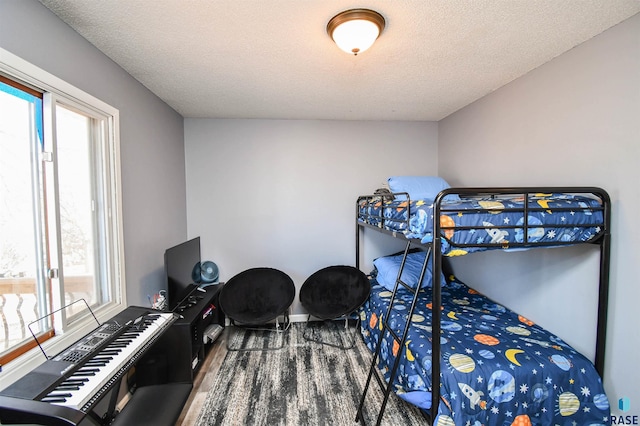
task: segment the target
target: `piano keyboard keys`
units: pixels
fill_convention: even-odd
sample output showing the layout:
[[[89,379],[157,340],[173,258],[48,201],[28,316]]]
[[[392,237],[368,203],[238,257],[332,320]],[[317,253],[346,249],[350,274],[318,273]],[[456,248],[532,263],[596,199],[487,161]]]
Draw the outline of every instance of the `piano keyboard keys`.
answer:
[[[66,399],[71,397],[73,395],[70,393],[51,392],[47,397],[46,397],[41,401],[47,402],[62,401],[66,401]]]
[[[98,400],[107,388],[117,381],[124,372],[123,367],[130,364],[144,347],[172,322],[173,314],[158,313],[139,318],[125,331],[92,357],[85,361],[80,368],[40,400],[47,402],[67,406],[78,409],[85,410],[93,403]]]
[[[55,388],[59,391],[66,390],[79,390],[81,386],[81,384],[68,384],[64,385],[61,385]],[[51,395],[50,393],[49,396]]]

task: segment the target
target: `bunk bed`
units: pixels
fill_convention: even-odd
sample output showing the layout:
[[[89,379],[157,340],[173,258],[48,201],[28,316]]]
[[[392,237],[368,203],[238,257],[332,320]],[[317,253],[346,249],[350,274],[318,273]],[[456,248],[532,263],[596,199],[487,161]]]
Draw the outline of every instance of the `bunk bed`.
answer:
[[[607,313],[610,257],[610,199],[605,190],[592,187],[514,187],[510,188],[445,188],[432,199],[412,199],[409,193],[377,194],[358,197],[356,204],[356,267],[360,267],[360,240],[368,228],[406,241],[405,250],[399,255],[376,259],[371,277],[371,296],[361,309],[361,331],[367,345],[374,354],[355,419],[364,424],[363,409],[374,380],[384,395],[375,424],[380,424],[391,392],[421,408],[430,423],[440,425],[496,425],[609,424],[610,408],[602,383]],[[599,245],[600,261],[595,362],[591,362],[559,338],[522,316],[493,301],[457,279],[450,268],[448,258],[482,250],[521,250],[539,247],[558,247],[585,243]]]

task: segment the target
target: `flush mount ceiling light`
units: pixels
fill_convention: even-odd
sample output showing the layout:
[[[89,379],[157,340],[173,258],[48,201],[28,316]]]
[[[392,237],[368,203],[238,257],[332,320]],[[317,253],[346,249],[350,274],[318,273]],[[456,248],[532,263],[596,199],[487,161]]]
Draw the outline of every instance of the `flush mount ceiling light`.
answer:
[[[385,20],[383,16],[376,12],[368,9],[351,9],[342,12],[332,18],[327,25],[327,32],[340,49],[348,53],[356,55],[363,52],[372,46],[375,41],[382,32],[385,26]]]

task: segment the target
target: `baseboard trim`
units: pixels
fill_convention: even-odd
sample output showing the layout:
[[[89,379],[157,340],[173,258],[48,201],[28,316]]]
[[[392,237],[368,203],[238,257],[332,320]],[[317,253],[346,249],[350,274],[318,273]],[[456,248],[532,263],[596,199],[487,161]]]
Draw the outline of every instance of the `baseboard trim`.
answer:
[[[309,316],[306,314],[295,314],[289,316],[290,322],[294,323],[301,322],[307,322],[307,320]],[[312,321],[314,318],[315,317],[311,317]]]

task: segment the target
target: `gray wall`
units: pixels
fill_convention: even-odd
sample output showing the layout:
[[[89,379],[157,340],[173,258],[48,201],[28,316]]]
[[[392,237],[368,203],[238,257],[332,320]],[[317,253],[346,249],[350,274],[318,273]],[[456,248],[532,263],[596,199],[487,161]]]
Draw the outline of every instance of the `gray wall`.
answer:
[[[393,122],[185,119],[185,133],[187,185],[188,233],[190,237],[201,236],[202,258],[213,260],[219,265],[223,282],[247,268],[264,266],[280,269],[292,277],[298,289],[313,272],[330,265],[354,265],[355,228],[354,223],[354,205],[357,194],[369,194],[385,183],[388,176],[396,174],[435,174],[437,159],[437,124],[428,122]],[[396,250],[386,236],[382,242],[369,244],[363,258],[371,262],[377,250]],[[295,315],[303,312],[296,299],[292,310]],[[394,152],[409,152],[408,156],[396,156]]]
[[[127,292],[128,304],[147,305],[147,294],[152,294],[164,285],[163,254],[166,248],[184,240],[186,232],[185,177],[183,118],[43,6],[35,0],[0,0],[0,46],[14,54],[119,109],[123,197],[124,233]]]
[[[624,396],[631,398],[632,414],[638,414],[640,374],[635,366],[640,348],[635,315],[640,294],[637,265],[640,258],[640,227],[633,222],[640,209],[638,159],[640,155],[640,14],[577,47],[504,87],[439,122],[439,168],[441,175],[461,185],[591,185],[604,187],[612,196],[612,261],[608,332],[605,373],[605,386],[615,414],[618,399]],[[454,261],[459,275],[477,288],[552,330],[587,354],[593,354],[598,252],[584,248],[534,251],[513,254],[493,253],[469,256]]]

